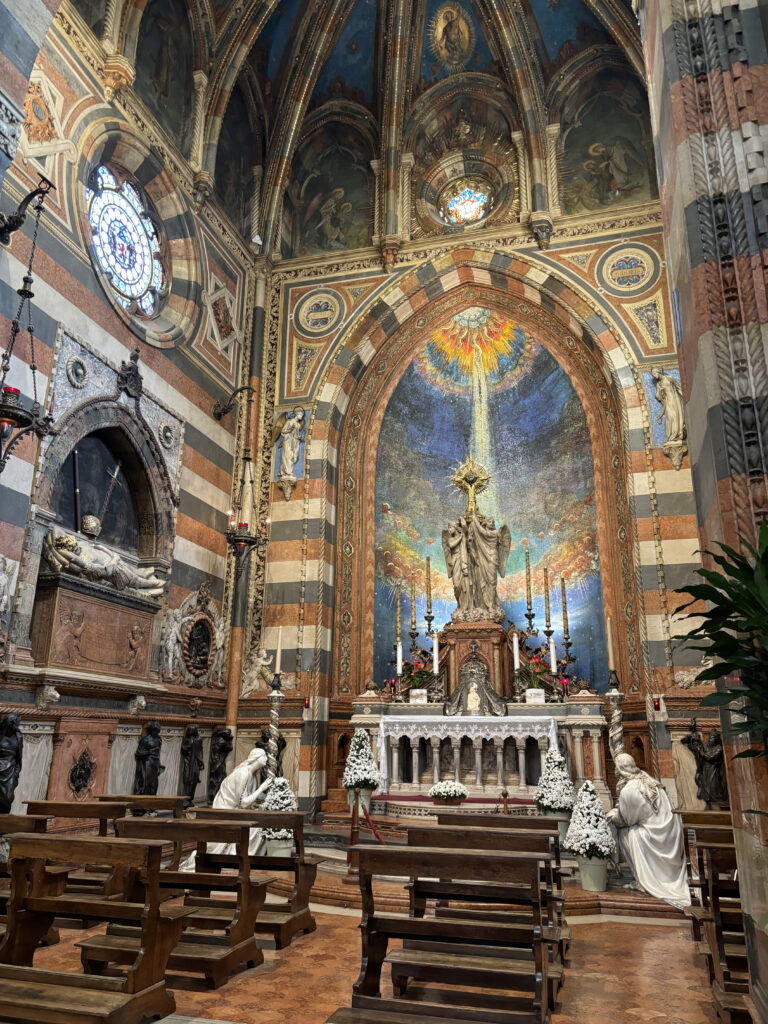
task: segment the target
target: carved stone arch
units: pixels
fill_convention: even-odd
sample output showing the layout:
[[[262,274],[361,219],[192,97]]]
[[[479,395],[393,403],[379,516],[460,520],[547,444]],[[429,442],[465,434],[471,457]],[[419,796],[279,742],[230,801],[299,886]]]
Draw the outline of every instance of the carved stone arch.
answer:
[[[174,540],[175,511],[177,502],[164,460],[153,433],[133,409],[110,397],[90,401],[74,409],[57,424],[57,432],[45,452],[44,470],[40,475],[34,499],[40,509],[51,511],[51,501],[56,480],[69,454],[87,435],[99,432],[108,438],[117,452],[125,455],[123,469],[130,486],[139,517],[139,560],[169,570],[171,565]]]
[[[367,141],[372,155],[378,151],[379,141],[378,127],[370,112],[365,107],[347,99],[330,101],[315,109],[307,116],[303,124],[297,142],[297,149],[316,131],[330,122],[336,122],[350,125],[356,128]]]
[[[619,669],[621,679],[633,687],[647,684],[638,625],[644,612],[643,595],[635,578],[634,522],[629,509],[630,465],[627,411],[642,399],[628,366],[634,360],[610,306],[592,304],[553,268],[542,274],[540,264],[522,255],[478,250],[466,245],[402,275],[353,319],[340,339],[335,359],[330,361],[316,391],[328,396],[314,411],[308,427],[307,445],[315,443],[325,465],[322,478],[335,481],[334,497],[326,514],[336,540],[325,560],[334,565],[335,609],[329,664],[350,663],[351,678],[370,678],[360,643],[353,638],[373,629],[371,600],[356,594],[356,608],[342,608],[343,589],[356,587],[372,569],[362,524],[354,521],[354,511],[371,513],[374,492],[370,473],[360,466],[365,454],[375,450],[385,403],[431,323],[438,326],[461,306],[480,304],[514,315],[535,330],[537,338],[566,370],[585,411],[592,441],[596,492],[607,515],[598,535],[607,570],[603,575],[604,606],[622,623]],[[317,578],[317,623],[324,622],[327,580]],[[313,622],[313,609],[306,605],[305,622]],[[313,684],[322,693],[325,686],[320,674]],[[333,689],[342,693],[337,678]]]
[[[546,102],[550,124],[560,123],[564,115],[564,106],[577,92],[581,92],[583,83],[592,78],[596,70],[611,67],[633,73],[634,69],[628,64],[625,55],[619,48],[608,45],[590,47],[580,52],[565,63],[553,78],[546,93]]]

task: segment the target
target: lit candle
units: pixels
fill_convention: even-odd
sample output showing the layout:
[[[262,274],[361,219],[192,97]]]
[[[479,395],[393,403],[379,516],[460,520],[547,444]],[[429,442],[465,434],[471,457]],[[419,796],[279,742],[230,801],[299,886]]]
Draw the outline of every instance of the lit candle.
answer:
[[[557,671],[557,662],[555,644],[554,638],[550,636],[549,641],[550,669],[553,675],[555,675]]]
[[[518,671],[520,667],[519,642],[518,634],[514,630],[512,639],[513,647],[513,666],[515,671]]]
[[[398,582],[396,590],[396,642],[399,643],[401,638],[401,591],[400,582]]]
[[[526,597],[528,609],[531,609],[532,605],[531,579],[530,562],[529,553],[527,549],[525,552],[526,580]]]
[[[567,636],[569,631],[567,610],[566,589],[565,581],[563,577],[561,577],[561,593],[563,617],[563,631],[565,636]]]
[[[548,630],[550,627],[550,610],[549,587],[548,567],[544,567],[543,574],[544,572],[544,587],[545,609],[545,625]]]
[[[416,632],[416,618],[415,595],[415,573],[411,571],[411,632]]]
[[[427,609],[427,615],[431,615],[432,611],[431,579],[431,568],[430,557],[427,555],[426,562],[426,587]]]
[[[279,674],[281,670],[281,650],[282,630],[282,626],[278,627],[275,667],[275,674]]]
[[[433,675],[439,675],[439,656],[438,639],[437,630],[433,634]]]
[[[607,644],[608,666],[609,672],[615,672],[615,664],[612,629],[612,621],[610,615],[606,619],[606,636]]]
[[[398,640],[397,644],[396,659],[396,672],[397,676],[401,676],[403,667],[403,654],[402,643]]]

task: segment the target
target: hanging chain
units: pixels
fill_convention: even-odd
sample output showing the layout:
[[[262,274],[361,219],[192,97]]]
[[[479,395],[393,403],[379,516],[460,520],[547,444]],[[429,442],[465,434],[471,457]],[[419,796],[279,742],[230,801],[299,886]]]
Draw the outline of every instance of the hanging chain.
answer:
[[[27,330],[30,338],[30,369],[32,374],[33,396],[33,402],[32,413],[37,416],[40,410],[38,397],[36,376],[37,366],[35,361],[34,332],[32,321],[31,299],[34,297],[31,288],[33,282],[32,269],[36,247],[44,196],[40,195],[35,203],[35,223],[26,274],[23,279],[23,286],[16,291],[20,298],[16,316],[12,322],[8,346],[2,357],[2,377],[0,381],[0,389],[5,386],[6,379],[10,369],[12,355],[17,337],[21,329],[20,325],[25,303],[27,304],[28,322]]]

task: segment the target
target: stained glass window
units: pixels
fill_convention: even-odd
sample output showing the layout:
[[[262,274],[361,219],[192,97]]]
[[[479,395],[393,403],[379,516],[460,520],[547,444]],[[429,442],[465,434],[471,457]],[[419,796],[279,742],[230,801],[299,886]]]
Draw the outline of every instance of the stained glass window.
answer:
[[[163,299],[168,290],[168,280],[162,257],[162,249],[158,231],[147,207],[147,203],[137,185],[125,179],[121,180],[115,173],[102,164],[93,173],[86,193],[92,245],[96,260],[108,279],[118,301],[129,313],[151,317],[158,313]]]
[[[493,193],[487,182],[479,178],[464,178],[450,182],[442,191],[438,203],[441,216],[446,223],[460,225],[479,222],[489,213],[493,202]]]

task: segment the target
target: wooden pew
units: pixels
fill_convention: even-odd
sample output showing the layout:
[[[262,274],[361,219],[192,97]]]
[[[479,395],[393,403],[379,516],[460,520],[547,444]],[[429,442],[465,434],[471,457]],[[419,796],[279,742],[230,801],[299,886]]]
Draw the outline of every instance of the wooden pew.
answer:
[[[146,819],[141,817],[119,820],[116,824],[119,837],[130,839],[152,839],[174,843],[172,868],[159,871],[159,887],[174,892],[186,889],[184,904],[189,910],[180,941],[171,953],[168,962],[170,969],[203,974],[212,988],[219,988],[238,967],[244,964],[252,968],[264,962],[263,953],[256,943],[254,931],[258,913],[264,903],[269,879],[251,877],[248,855],[249,827],[247,823],[222,821],[203,822],[175,819]],[[94,936],[77,943],[85,972],[96,972],[107,963],[133,963],[140,949],[140,930],[121,926],[110,926],[106,934]],[[237,873],[205,873],[200,864],[208,842],[232,843],[236,848]],[[178,871],[178,866],[184,845],[196,842],[196,863],[194,871]],[[222,897],[222,893],[231,893],[233,898]]]
[[[162,1017],[175,1011],[175,1002],[165,985],[164,975],[168,956],[178,941],[188,909],[161,904],[159,882],[162,842],[21,833],[9,837],[12,890],[8,908],[8,927],[0,948],[0,1019],[33,1024],[138,1024],[145,1017]],[[56,917],[85,916],[111,922],[123,922],[141,925],[141,954],[123,978],[105,978],[34,968],[34,951]],[[78,864],[98,863],[131,872],[135,883],[131,901],[64,893],[68,864]]]
[[[100,800],[88,801],[55,801],[42,800],[38,801],[26,801],[28,815],[42,815],[55,818],[82,819],[98,821],[98,835],[103,837],[108,835],[110,823],[114,823],[115,819],[125,817],[127,810],[127,803],[115,800],[105,801]]]
[[[475,828],[455,828],[448,826],[409,826],[407,832],[408,846],[431,846],[450,849],[465,849],[482,848],[489,852],[500,851],[547,855],[541,862],[541,892],[543,919],[543,939],[552,951],[552,959],[563,964],[571,932],[562,922],[561,880],[554,848],[555,839],[542,830],[487,830]],[[437,916],[458,917],[476,920],[494,920],[520,923],[522,933],[528,928],[530,912],[524,905],[504,910],[498,908],[490,910],[475,906],[460,908],[440,904],[436,908]],[[417,912],[417,892],[411,885],[411,910]],[[418,909],[423,915],[423,904]]]
[[[6,814],[0,816],[0,838],[22,832],[27,833],[41,834],[45,833],[50,819],[46,816],[34,816],[27,814]],[[0,939],[5,932],[6,919],[5,915],[7,903],[10,896],[10,877],[7,861],[8,846],[6,842],[3,849],[3,858],[0,862]],[[43,945],[52,945],[59,942],[59,934],[57,929],[53,927],[43,941]]]
[[[95,800],[91,801],[26,801],[29,815],[47,815],[53,818],[82,819],[98,822],[98,835],[105,838],[109,833],[110,824],[114,832],[114,821],[127,815],[127,804],[123,802]],[[87,864],[83,869],[70,872],[67,885],[67,892],[91,891],[104,896],[115,895],[121,891],[122,874],[119,869],[105,870]],[[70,923],[88,926],[88,921]]]
[[[730,811],[709,811],[705,810],[701,811],[695,810],[678,809],[673,812],[680,817],[684,828],[687,826],[700,825],[710,827],[732,827],[732,817]]]
[[[478,813],[462,814],[440,811],[437,815],[437,824],[442,825],[449,825],[453,827],[472,827],[531,830],[540,830],[558,833],[558,823],[570,821],[570,815],[534,816],[509,815]]]
[[[707,908],[707,900],[704,850],[707,844],[728,845],[733,844],[733,829],[729,826],[716,826],[691,824],[683,827],[683,832],[687,879],[691,895],[691,904],[688,915],[691,921],[693,939],[697,942],[701,940],[701,921],[704,915],[692,908]]]
[[[735,847],[718,847],[714,843],[704,849],[707,898],[710,914],[702,923],[705,940],[702,944],[708,960],[714,1000],[719,1017],[728,1024],[749,1024],[750,1016],[745,999],[749,991],[749,968],[747,954],[745,928],[738,888]]]
[[[395,1013],[413,1014],[415,1005],[424,1023],[449,1016],[453,1019],[524,1024],[546,1024],[550,1015],[550,973],[560,974],[559,966],[548,964],[542,941],[539,855],[487,851],[482,849],[456,851],[435,847],[386,847],[357,846],[363,907],[361,972],[354,986],[352,1013],[331,1016],[331,1021],[391,1022]],[[520,926],[499,921],[477,921],[452,917],[419,916],[422,900],[450,898],[459,901],[464,893],[473,902],[483,888],[488,902],[526,904],[530,907],[529,956],[517,958],[513,943],[520,940]],[[418,896],[416,916],[377,912],[373,890],[373,875],[409,878]],[[406,948],[387,951],[390,939],[421,940],[455,947],[446,951]],[[384,962],[391,966],[394,991],[401,997],[387,1001],[380,998],[380,977]],[[418,1002],[410,1002],[408,985],[411,978],[422,983],[450,984],[450,990],[418,987]],[[483,945],[483,956],[462,953],[462,947]],[[499,990],[504,995],[466,990],[472,988]]]
[[[185,817],[184,796],[159,796],[128,794],[102,795],[96,799],[102,802],[115,802],[127,804],[132,813],[138,816],[150,812],[158,812],[171,811],[173,817],[180,818]]]
[[[304,814],[300,812],[279,812],[275,811],[208,809],[196,809],[196,820],[204,821],[231,820],[246,822],[253,828],[287,829],[293,831],[295,852],[286,857],[274,857],[266,855],[251,856],[251,869],[271,872],[289,872],[293,874],[293,889],[287,900],[274,899],[267,902],[256,920],[256,934],[272,936],[278,950],[287,946],[296,934],[315,932],[316,923],[309,907],[310,894],[314,883],[320,858],[306,854],[303,834]],[[200,859],[206,871],[214,871],[233,864],[231,855],[206,853]]]

